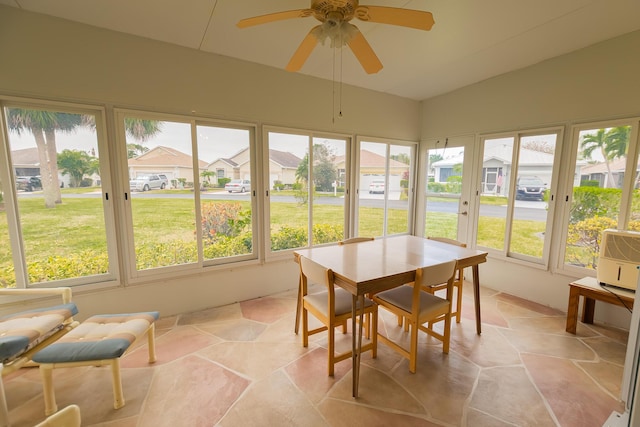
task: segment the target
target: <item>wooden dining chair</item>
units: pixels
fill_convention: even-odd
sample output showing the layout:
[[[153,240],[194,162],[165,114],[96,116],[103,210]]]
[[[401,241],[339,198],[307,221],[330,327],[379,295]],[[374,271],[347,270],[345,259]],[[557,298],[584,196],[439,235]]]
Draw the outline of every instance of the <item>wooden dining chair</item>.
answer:
[[[456,300],[455,311],[452,307],[452,314],[456,319],[456,323],[460,323],[461,319],[462,305],[462,295],[464,276],[464,268],[459,268],[454,279],[453,285],[456,292]],[[466,248],[466,244],[450,238],[429,236],[428,239],[454,245],[461,247]],[[446,284],[439,284],[424,288],[427,292],[434,293],[440,290],[446,289]]]
[[[346,321],[352,317],[352,295],[347,291],[334,285],[334,278],[333,271],[322,266],[301,255],[299,261],[302,289],[302,325],[303,329],[302,338],[303,346],[308,347],[309,336],[326,330],[328,334],[328,375],[333,377],[335,363],[352,357],[352,351],[335,354],[335,327],[346,325]],[[364,316],[371,315],[373,320],[367,323],[366,329],[367,335],[371,338],[370,342],[362,346],[362,352],[371,350],[373,359],[377,356],[377,306],[369,298],[365,298],[364,309]],[[325,291],[308,295],[308,284],[310,282],[324,285]],[[309,312],[322,322],[323,326],[309,331]],[[358,307],[356,312],[359,316],[362,307]]]
[[[409,371],[415,374],[417,361],[418,330],[421,330],[443,342],[443,352],[448,354],[450,339],[452,298],[453,292],[453,283],[456,269],[457,261],[454,260],[433,265],[416,270],[415,282],[381,292],[373,296],[373,301],[390,312],[404,319],[410,330],[410,346],[408,350],[380,333],[378,338],[409,360]],[[446,298],[439,297],[423,290],[423,287],[446,283]],[[444,320],[444,329],[442,334],[431,328],[423,326],[425,323],[438,321]]]
[[[299,330],[300,316],[302,305],[301,281],[299,282],[297,298],[296,314],[294,331],[297,335]],[[338,242],[338,245],[342,246],[342,245],[362,242],[374,240],[374,237],[355,237],[353,238],[349,238]],[[346,332],[346,323],[344,329]]]

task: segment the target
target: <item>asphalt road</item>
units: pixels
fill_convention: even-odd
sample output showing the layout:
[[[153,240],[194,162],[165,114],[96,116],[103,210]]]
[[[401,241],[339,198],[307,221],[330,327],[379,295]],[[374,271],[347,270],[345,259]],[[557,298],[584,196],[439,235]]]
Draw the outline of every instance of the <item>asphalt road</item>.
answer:
[[[528,220],[546,221],[547,213],[545,202],[533,201],[516,201],[515,210],[515,219]],[[249,201],[250,193],[209,192],[200,194],[202,200],[239,200]],[[192,198],[193,194],[173,194],[169,192],[157,191],[153,192],[130,192],[132,198]],[[428,203],[428,210],[432,212],[453,213],[458,212],[458,201],[452,200],[451,202],[437,201]],[[384,207],[384,195],[364,193],[359,200],[359,205],[363,207]],[[507,205],[480,205],[480,216],[499,217],[506,217]],[[317,197],[314,202],[319,205],[340,205],[344,204],[344,199],[331,197]],[[297,199],[292,196],[280,196],[271,191],[270,198],[273,202],[296,203]],[[64,194],[63,198],[93,198],[102,196],[100,192],[78,194]],[[398,200],[388,200],[388,207],[392,209],[407,209],[407,202]],[[18,197],[42,197],[41,191],[29,192],[19,191]]]

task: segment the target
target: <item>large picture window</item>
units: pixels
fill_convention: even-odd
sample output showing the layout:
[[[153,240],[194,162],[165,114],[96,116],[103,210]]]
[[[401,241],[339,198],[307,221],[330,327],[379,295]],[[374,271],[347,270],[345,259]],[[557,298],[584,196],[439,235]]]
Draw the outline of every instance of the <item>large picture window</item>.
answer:
[[[597,267],[602,231],[608,228],[640,231],[640,187],[637,146],[638,122],[634,120],[584,125],[575,127],[572,136],[573,165],[569,179],[571,192],[567,198],[566,219],[567,230],[563,261],[565,267],[570,269],[579,268],[594,271]]]
[[[0,282],[3,287],[23,287],[56,281],[69,285],[111,281],[116,278],[117,266],[115,247],[112,198],[109,188],[109,166],[104,139],[104,122],[101,110],[89,110],[67,106],[50,107],[39,105],[6,103],[2,109],[7,138],[5,152],[9,154],[2,167],[9,178],[3,180],[0,202],[0,234],[6,237],[0,240]],[[8,229],[16,231],[9,234]]]
[[[254,132],[250,127],[223,126],[212,123],[134,112],[122,111],[117,114],[127,154],[127,198],[129,202],[128,219],[130,232],[131,272],[132,277],[148,274],[156,274],[159,268],[184,268],[252,259],[257,258],[253,238],[253,216],[255,199],[253,173],[254,155],[251,150]]]
[[[269,200],[269,233],[270,251],[275,252],[309,246],[336,242],[342,240],[345,235],[346,202],[345,191],[347,178],[344,172],[347,159],[348,142],[346,138],[309,134],[268,131],[267,135],[268,143],[268,181],[270,193]]]
[[[415,153],[415,145],[404,145],[389,143],[381,141],[360,141],[359,145],[358,184],[358,235],[379,237],[396,234],[410,233],[412,229],[412,215],[411,208],[413,201],[412,186],[413,168]]]
[[[477,246],[490,249],[507,256],[546,265],[549,257],[552,226],[553,211],[555,203],[554,188],[554,181],[557,174],[556,153],[561,131],[557,129],[549,131],[535,131],[510,135],[488,136],[482,138],[482,156],[479,170],[477,193],[479,200],[478,225],[476,235]]]

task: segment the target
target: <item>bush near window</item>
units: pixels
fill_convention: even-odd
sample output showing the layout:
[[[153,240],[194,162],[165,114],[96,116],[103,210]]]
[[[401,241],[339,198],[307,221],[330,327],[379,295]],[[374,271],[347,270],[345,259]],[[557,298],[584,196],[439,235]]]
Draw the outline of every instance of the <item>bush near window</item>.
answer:
[[[602,217],[617,218],[621,201],[622,193],[620,189],[612,188],[586,187],[575,187],[573,193],[572,205],[570,211],[570,223],[575,223],[589,218]]]

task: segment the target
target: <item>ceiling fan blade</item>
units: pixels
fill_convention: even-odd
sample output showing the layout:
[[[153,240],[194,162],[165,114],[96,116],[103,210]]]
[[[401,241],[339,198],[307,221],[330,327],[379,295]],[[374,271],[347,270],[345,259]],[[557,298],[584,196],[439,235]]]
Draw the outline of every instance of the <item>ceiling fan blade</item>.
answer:
[[[430,12],[414,10],[380,6],[359,6],[355,12],[355,16],[360,20],[377,23],[389,24],[423,30],[430,30],[435,23],[433,16]]]
[[[244,28],[248,27],[277,21],[290,19],[297,18],[302,18],[307,17],[312,15],[313,10],[309,9],[302,9],[298,10],[293,10],[280,12],[258,16],[244,19],[240,20],[236,25],[240,28]]]
[[[288,71],[294,72],[300,70],[314,49],[318,42],[318,40],[313,34],[314,30],[320,26],[313,27],[311,30],[303,40],[294,54],[285,68]]]
[[[349,46],[364,69],[369,74],[374,74],[381,70],[383,66],[379,59],[361,32],[358,30],[348,43]]]

